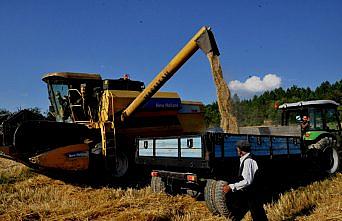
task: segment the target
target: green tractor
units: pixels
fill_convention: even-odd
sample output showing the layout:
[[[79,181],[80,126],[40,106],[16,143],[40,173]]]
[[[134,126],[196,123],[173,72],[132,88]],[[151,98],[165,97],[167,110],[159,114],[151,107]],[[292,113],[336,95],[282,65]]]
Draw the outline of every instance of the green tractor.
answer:
[[[286,103],[279,106],[279,109],[283,111],[282,116],[282,125],[287,126],[301,126],[301,137],[303,153],[308,155],[309,159],[313,159],[314,162],[318,162],[320,168],[329,173],[334,173],[339,170],[341,164],[342,146],[341,113],[342,109],[337,102],[330,100],[314,100],[310,101],[305,101],[293,103]]]

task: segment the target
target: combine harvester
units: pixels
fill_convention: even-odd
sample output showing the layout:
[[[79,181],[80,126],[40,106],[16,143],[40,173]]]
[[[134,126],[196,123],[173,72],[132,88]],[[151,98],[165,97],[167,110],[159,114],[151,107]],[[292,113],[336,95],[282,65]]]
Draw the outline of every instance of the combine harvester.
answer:
[[[52,169],[74,171],[85,171],[91,168],[103,168],[110,174],[117,177],[125,175],[131,163],[133,164],[136,150],[135,138],[139,136],[179,136],[189,134],[199,134],[205,132],[204,107],[202,102],[182,101],[176,92],[157,92],[164,84],[200,47],[205,54],[218,55],[216,43],[212,33],[208,27],[202,27],[145,89],[144,82],[130,80],[126,77],[115,80],[103,80],[99,74],[89,74],[62,72],[46,74],[42,80],[47,84],[50,103],[50,112],[56,120],[48,121],[43,119],[39,116],[25,110],[10,116],[2,118],[0,130],[0,150],[6,157],[38,169]]]

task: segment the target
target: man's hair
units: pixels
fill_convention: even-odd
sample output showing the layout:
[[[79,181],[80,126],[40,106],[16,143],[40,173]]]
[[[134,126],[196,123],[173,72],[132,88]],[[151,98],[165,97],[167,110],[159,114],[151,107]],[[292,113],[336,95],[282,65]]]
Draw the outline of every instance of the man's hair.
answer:
[[[251,148],[251,147],[250,143],[246,140],[241,140],[236,143],[236,147],[240,149],[242,151],[246,152],[250,152]]]

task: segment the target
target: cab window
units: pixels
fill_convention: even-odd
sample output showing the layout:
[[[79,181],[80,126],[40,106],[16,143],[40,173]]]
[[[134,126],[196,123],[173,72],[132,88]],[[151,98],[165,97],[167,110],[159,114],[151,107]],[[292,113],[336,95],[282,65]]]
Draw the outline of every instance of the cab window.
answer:
[[[338,119],[338,115],[337,110],[333,108],[328,108],[330,109],[326,109],[326,129],[329,130],[339,130]]]
[[[294,126],[298,125],[301,121],[301,116],[302,114],[300,110],[290,110],[286,111],[286,121],[282,124],[285,125],[290,126]]]
[[[309,111],[309,117],[310,129],[313,130],[320,130],[324,129],[323,126],[322,110],[317,108],[310,108]]]
[[[53,99],[55,102],[55,110],[57,114],[56,119],[56,120],[61,122],[66,120],[69,121],[70,116],[70,112],[68,106],[68,85],[64,84],[52,84],[51,86]]]

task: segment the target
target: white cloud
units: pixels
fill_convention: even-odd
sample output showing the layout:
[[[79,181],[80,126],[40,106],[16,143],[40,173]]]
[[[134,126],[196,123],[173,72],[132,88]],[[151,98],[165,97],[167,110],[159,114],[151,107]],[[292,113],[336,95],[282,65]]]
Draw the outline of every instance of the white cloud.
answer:
[[[278,76],[274,74],[267,74],[261,79],[260,77],[254,76],[249,77],[245,82],[241,82],[237,80],[232,80],[234,81],[229,82],[229,88],[234,91],[238,91],[253,92],[253,93],[266,91],[267,90],[271,90],[280,87],[281,83],[281,78]]]

